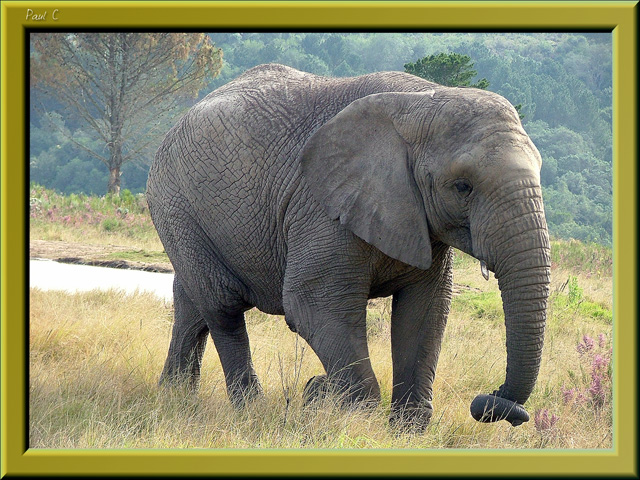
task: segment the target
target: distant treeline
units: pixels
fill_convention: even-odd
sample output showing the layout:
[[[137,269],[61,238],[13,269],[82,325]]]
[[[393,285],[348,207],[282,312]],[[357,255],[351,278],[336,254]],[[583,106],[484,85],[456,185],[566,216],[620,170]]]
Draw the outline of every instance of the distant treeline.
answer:
[[[405,64],[439,52],[454,52],[470,56],[478,73],[476,80],[486,78],[490,84],[489,89],[504,96],[515,105],[520,104],[524,127],[540,150],[543,160],[541,176],[548,223],[552,234],[559,237],[611,245],[612,236],[612,39],[609,33],[280,33],[214,33],[210,37],[223,52],[225,63],[220,74],[200,93],[201,97],[255,65],[276,62],[321,75],[349,76],[385,70],[402,70]],[[44,118],[32,108],[30,146],[31,180],[64,193],[80,192],[104,194],[108,173],[106,167],[76,146],[66,137],[87,138],[86,128],[75,119],[53,113]],[[123,167],[122,187],[135,193],[144,191],[150,158],[142,158]],[[53,112],[60,111],[53,101],[45,108]]]

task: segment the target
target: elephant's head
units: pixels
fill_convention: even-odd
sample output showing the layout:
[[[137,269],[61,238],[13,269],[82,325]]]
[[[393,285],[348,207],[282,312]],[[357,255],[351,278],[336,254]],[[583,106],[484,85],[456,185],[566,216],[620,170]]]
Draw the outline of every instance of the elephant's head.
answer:
[[[302,151],[302,170],[315,198],[332,218],[337,219],[354,233],[389,256],[422,269],[430,269],[432,241],[442,241],[479,259],[483,268],[494,272],[501,290],[507,334],[507,366],[505,383],[491,395],[479,395],[472,404],[472,415],[479,421],[493,421],[505,418],[516,426],[529,418],[521,406],[529,398],[537,379],[543,343],[550,272],[550,250],[540,186],[541,157],[522,127],[517,112],[505,99],[495,94],[475,89],[437,87],[431,91],[420,93],[379,93],[354,101],[312,135]]]

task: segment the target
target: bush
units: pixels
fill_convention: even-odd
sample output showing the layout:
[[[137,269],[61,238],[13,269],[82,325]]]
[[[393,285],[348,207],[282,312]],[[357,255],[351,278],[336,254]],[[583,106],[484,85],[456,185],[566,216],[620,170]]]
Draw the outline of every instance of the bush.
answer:
[[[122,226],[120,221],[114,218],[108,218],[104,220],[103,219],[102,226],[103,230],[110,232],[114,231],[118,229]]]

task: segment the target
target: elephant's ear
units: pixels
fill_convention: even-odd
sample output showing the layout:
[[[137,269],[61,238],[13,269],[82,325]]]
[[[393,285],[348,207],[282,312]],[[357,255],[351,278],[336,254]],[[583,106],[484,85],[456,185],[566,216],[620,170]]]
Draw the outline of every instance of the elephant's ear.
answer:
[[[431,266],[431,244],[423,201],[413,176],[412,148],[398,132],[394,119],[401,109],[398,100],[412,94],[383,93],[368,96],[354,101],[314,133],[305,145],[301,154],[301,168],[313,195],[332,219],[336,219],[355,234],[391,257],[418,268],[427,269]]]

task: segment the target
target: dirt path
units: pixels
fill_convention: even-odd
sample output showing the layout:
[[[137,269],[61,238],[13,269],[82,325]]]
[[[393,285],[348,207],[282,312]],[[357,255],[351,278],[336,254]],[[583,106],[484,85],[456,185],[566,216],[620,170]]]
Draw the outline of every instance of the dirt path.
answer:
[[[49,259],[64,263],[80,264],[116,268],[141,270],[154,272],[173,273],[173,269],[170,263],[150,263],[139,261],[134,261],[114,258],[118,252],[130,252],[132,248],[114,245],[102,245],[62,242],[61,241],[30,240],[30,258],[38,258]]]

